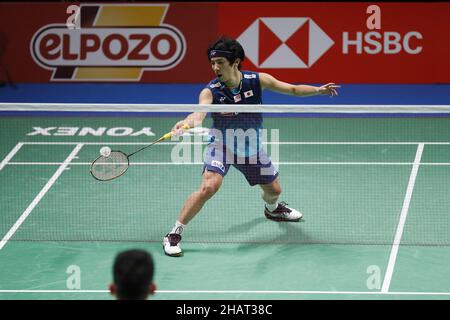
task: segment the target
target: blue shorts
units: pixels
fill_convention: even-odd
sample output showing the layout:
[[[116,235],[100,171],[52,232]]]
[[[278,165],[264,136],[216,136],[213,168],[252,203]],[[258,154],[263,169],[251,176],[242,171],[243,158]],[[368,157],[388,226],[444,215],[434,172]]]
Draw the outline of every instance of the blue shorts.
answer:
[[[273,165],[270,158],[262,148],[257,155],[250,157],[238,157],[231,151],[221,144],[211,143],[207,148],[205,155],[204,162],[203,173],[206,170],[215,172],[219,174],[223,177],[226,175],[230,167],[233,166],[242,173],[243,173],[249,184],[252,186],[259,184],[268,184],[274,181],[278,177],[278,173],[276,169]]]

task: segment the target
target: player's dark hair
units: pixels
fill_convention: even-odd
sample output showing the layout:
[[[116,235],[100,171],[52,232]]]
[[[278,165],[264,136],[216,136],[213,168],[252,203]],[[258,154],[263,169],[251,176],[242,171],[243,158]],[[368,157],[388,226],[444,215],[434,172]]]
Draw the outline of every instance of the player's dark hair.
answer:
[[[240,60],[238,67],[239,71],[241,68],[241,64],[245,58],[245,53],[243,48],[241,44],[237,40],[229,38],[225,36],[223,36],[217,40],[209,46],[207,51],[208,59],[211,59],[211,51],[218,50],[224,52],[230,52],[231,54],[224,56],[228,61],[232,65],[238,57]]]
[[[149,287],[153,281],[154,267],[153,259],[149,253],[143,250],[134,249],[136,250],[130,250],[120,253],[116,256],[113,268],[113,278],[117,288],[117,298],[120,299],[133,299],[131,300],[145,299],[148,293]]]

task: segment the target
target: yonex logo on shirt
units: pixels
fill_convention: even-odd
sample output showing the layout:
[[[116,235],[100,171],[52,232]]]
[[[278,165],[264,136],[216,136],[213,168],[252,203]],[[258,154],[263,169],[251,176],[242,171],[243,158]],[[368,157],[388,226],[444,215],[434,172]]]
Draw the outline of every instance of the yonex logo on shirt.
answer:
[[[211,163],[211,165],[218,168],[223,172],[225,172],[225,168],[223,164],[223,163],[220,162],[216,160],[213,160]]]

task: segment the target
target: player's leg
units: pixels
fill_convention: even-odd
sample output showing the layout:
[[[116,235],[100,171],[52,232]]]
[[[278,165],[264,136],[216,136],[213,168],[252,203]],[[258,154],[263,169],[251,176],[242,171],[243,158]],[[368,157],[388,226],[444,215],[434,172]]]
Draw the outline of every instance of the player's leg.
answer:
[[[178,221],[185,225],[201,210],[204,205],[219,189],[222,183],[223,177],[219,174],[215,172],[206,170],[203,174],[202,181],[200,186],[197,191],[193,192],[188,198],[185,202],[182,208],[179,216]]]
[[[264,214],[269,219],[279,221],[299,221],[302,217],[302,213],[292,208],[288,207],[286,203],[283,202],[279,203],[278,199],[282,191],[279,180],[277,171],[272,163],[270,158],[263,149],[259,150],[256,158],[254,157],[245,159],[242,164],[233,164],[237,169],[242,172],[251,186],[260,185],[263,191],[262,197],[265,202],[265,207]]]
[[[229,166],[224,159],[224,155],[222,147],[215,144],[209,144],[204,161],[204,168],[202,176],[202,181],[199,188],[188,197],[181,210],[177,221],[172,229],[163,239],[163,247],[166,254],[170,256],[179,256],[183,253],[180,247],[181,235],[186,225],[201,210],[204,205],[219,189],[222,183],[223,178],[228,172]]]
[[[202,177],[202,181],[200,187],[188,197],[184,204],[174,227],[164,238],[163,243],[163,247],[166,255],[173,256],[181,256],[182,251],[179,245],[181,240],[181,235],[186,224],[201,210],[204,205],[219,189],[222,183],[223,177],[219,174],[215,172],[205,170]]]
[[[266,207],[270,207],[274,206],[273,211],[276,207],[278,202],[278,199],[282,191],[279,181],[279,180],[278,176],[273,182],[266,184],[260,184],[260,188],[261,187],[263,191],[262,193],[262,197],[266,204]]]
[[[278,176],[275,180],[270,183],[266,184],[259,184],[263,191],[262,197],[265,202],[265,208],[264,213],[266,218],[277,221],[288,221],[295,222],[299,221],[302,217],[302,213],[292,208],[288,207],[286,203],[277,201],[282,191],[281,188]]]

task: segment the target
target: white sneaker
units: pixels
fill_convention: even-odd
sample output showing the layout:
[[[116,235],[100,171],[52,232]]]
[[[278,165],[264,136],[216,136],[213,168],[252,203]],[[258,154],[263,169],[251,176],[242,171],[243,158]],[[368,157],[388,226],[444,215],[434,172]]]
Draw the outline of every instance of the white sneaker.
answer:
[[[287,206],[287,203],[283,202],[281,202],[275,210],[271,212],[265,207],[264,213],[266,217],[266,218],[277,221],[282,221],[297,222],[302,218],[303,214],[300,212],[294,209]]]
[[[166,255],[170,256],[177,257],[182,255],[182,251],[179,245],[181,238],[182,238],[180,234],[175,233],[171,233],[166,235],[163,240],[163,248]]]

